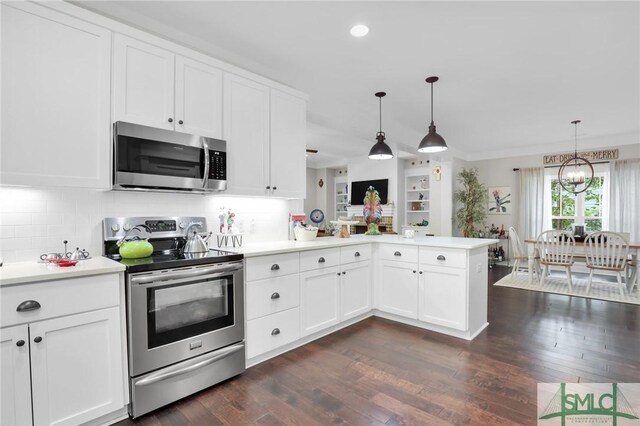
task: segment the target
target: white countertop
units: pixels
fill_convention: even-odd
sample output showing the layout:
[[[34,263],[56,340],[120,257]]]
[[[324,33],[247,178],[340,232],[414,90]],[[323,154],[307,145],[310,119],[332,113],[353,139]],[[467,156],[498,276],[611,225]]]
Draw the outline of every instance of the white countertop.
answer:
[[[406,245],[447,248],[453,248],[469,250],[491,245],[496,243],[500,240],[492,239],[485,239],[450,237],[425,237],[405,238],[400,235],[384,235],[372,236],[360,234],[353,235],[349,238],[327,237],[320,237],[315,240],[302,242],[288,240],[259,243],[248,243],[239,248],[225,247],[221,249],[244,254],[247,257],[311,250],[367,243],[377,243]]]
[[[61,279],[120,272],[124,271],[126,267],[118,262],[100,256],[98,257],[81,261],[74,266],[68,267],[61,267],[50,264],[39,263],[35,261],[19,262],[4,264],[0,269],[0,286],[4,286]]]

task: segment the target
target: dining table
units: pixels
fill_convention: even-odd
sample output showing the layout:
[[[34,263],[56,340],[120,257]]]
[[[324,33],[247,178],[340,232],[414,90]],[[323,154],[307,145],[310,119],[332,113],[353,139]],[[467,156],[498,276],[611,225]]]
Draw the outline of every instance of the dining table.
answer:
[[[635,265],[631,270],[631,274],[627,274],[627,280],[626,285],[629,292],[634,288],[638,275],[637,271],[638,267],[638,260],[640,253],[640,242],[631,242],[629,245],[629,252]],[[535,265],[535,247],[540,241],[532,239],[525,239],[525,243],[531,246],[531,249],[527,250],[528,254],[528,280],[529,284],[533,284],[533,269]],[[576,242],[575,247],[581,249],[574,258],[579,261],[586,262],[586,258],[583,250],[585,246],[584,242]]]

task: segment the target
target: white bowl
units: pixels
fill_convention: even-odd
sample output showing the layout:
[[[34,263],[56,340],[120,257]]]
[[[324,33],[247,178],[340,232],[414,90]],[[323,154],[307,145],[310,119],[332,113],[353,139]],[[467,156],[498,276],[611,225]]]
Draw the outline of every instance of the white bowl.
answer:
[[[294,227],[294,234],[296,241],[308,241],[315,240],[318,232],[318,228],[311,228],[309,229],[301,227]]]

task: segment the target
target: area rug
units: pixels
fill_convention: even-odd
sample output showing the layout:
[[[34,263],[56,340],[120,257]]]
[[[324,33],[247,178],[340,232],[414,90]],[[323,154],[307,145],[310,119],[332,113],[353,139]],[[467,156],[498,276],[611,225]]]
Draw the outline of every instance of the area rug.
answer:
[[[594,276],[594,280],[589,295],[586,294],[588,279],[580,277],[572,277],[573,291],[569,292],[566,275],[552,275],[546,278],[543,286],[541,287],[535,277],[533,283],[529,285],[528,278],[528,274],[520,272],[512,279],[511,274],[503,278],[494,284],[496,286],[508,287],[543,292],[574,296],[640,305],[640,291],[636,288],[629,296],[626,291],[624,296],[620,295],[615,277],[606,277],[605,279],[611,279],[615,280],[604,282]]]

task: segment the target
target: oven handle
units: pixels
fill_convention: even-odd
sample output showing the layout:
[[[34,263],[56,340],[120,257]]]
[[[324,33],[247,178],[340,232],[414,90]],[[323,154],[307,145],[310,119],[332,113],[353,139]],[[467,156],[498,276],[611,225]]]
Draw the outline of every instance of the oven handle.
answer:
[[[131,284],[145,284],[162,281],[185,279],[206,275],[217,275],[240,270],[242,269],[242,264],[234,264],[230,266],[216,267],[196,270],[194,271],[157,274],[141,276],[135,276],[131,278]]]
[[[185,367],[179,366],[174,366],[166,368],[162,372],[154,373],[136,382],[134,386],[146,386],[151,385],[160,381],[191,372],[198,369],[213,363],[221,359],[244,349],[244,343],[240,343],[221,349],[210,354],[202,355],[202,357],[206,357],[208,358]]]
[[[204,172],[202,186],[205,189],[208,183],[210,166],[209,145],[207,140],[203,138],[203,145],[205,161]]]

